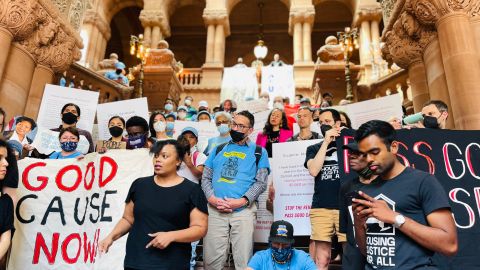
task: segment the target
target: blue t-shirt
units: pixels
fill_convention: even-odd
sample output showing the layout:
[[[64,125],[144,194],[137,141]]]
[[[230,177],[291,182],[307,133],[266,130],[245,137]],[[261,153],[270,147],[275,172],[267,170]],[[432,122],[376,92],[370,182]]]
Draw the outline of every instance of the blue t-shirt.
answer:
[[[270,248],[266,250],[259,251],[253,256],[247,266],[255,270],[278,270],[282,269],[287,270],[287,269],[296,270],[316,270],[317,268],[314,262],[311,258],[306,252],[299,250],[293,249],[294,252],[289,263],[282,264],[274,263],[272,256],[271,250]]]
[[[66,156],[62,156],[61,153],[62,152],[56,152],[52,153],[49,157],[49,159],[66,159],[75,158],[81,155],[82,155],[82,153],[78,151],[75,151],[75,152],[71,154]]]
[[[210,155],[205,163],[205,166],[211,168],[213,171],[212,184],[215,196],[219,198],[223,198],[225,197],[237,199],[242,197],[256,181],[255,177],[257,171],[255,154],[256,144],[248,141],[247,145],[240,145],[233,143],[228,144],[216,155]],[[258,169],[265,168],[270,170],[267,152],[263,147],[262,149],[262,155],[258,164]],[[216,147],[211,152],[216,153]]]
[[[204,154],[208,156],[212,151],[215,148],[219,145],[229,142],[231,139],[231,137],[230,136],[224,137],[219,136],[212,138],[208,139],[208,144],[205,150],[204,149]]]

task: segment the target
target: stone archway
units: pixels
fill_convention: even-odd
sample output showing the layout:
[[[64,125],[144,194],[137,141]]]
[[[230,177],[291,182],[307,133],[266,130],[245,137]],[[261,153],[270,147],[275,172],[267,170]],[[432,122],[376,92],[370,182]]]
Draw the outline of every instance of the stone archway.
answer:
[[[256,59],[252,51],[258,41],[259,25],[259,10],[257,6],[257,1],[239,1],[233,6],[229,16],[231,35],[227,37],[226,41],[225,64],[226,67],[235,65],[238,57],[242,57],[245,64],[249,65]],[[273,54],[278,53],[283,61],[290,64],[293,64],[293,51],[292,38],[288,33],[289,10],[286,4],[283,2],[272,0],[264,0],[265,5],[263,9],[264,40],[269,50],[268,54],[264,62],[266,64],[273,60]]]

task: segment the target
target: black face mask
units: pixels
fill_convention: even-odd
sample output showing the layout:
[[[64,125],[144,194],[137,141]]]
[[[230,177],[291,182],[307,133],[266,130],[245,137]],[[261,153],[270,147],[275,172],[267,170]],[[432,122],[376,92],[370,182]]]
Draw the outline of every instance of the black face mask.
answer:
[[[436,117],[430,116],[426,116],[426,115],[424,116],[423,125],[426,127],[424,128],[438,129],[439,127],[438,119]]]
[[[120,75],[122,72],[122,70],[120,69],[118,69],[114,72],[118,75]]]
[[[320,127],[321,132],[324,138],[326,133],[326,132],[330,130],[331,128],[332,130],[332,126],[324,124],[323,123]]]
[[[122,135],[123,134],[123,130],[122,128],[117,126],[112,126],[114,127],[110,127],[109,130],[110,134],[114,137],[118,137]]]
[[[62,114],[62,121],[66,124],[71,125],[77,122],[77,118],[79,118],[74,114],[70,112],[69,112]]]
[[[373,172],[368,166],[361,170],[362,171],[357,172],[361,177],[365,179],[369,179],[373,174]]]
[[[232,129],[230,132],[230,136],[231,136],[233,142],[236,143],[240,142],[241,141],[245,138],[245,133],[240,132]]]

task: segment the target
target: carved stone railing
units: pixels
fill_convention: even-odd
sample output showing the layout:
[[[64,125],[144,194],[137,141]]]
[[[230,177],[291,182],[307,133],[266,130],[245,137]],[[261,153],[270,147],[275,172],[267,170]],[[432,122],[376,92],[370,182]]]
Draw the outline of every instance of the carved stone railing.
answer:
[[[62,77],[64,77],[66,81],[66,85],[75,88],[100,92],[99,103],[104,103],[128,99],[133,97],[133,86],[125,86],[115,81],[108,79],[94,71],[81,65],[75,63],[70,66],[70,69],[66,71],[66,77],[62,74],[55,74],[55,84],[59,84]]]
[[[177,75],[178,81],[182,84],[184,89],[197,88],[199,87],[202,81],[202,69],[200,68],[187,68],[189,69],[184,69],[181,73]]]
[[[400,93],[400,91],[403,96],[403,104],[407,110],[407,112],[413,112],[413,107],[409,78],[407,70],[399,69],[391,73],[386,76],[382,77],[378,80],[370,85],[370,98],[374,98],[393,94]]]

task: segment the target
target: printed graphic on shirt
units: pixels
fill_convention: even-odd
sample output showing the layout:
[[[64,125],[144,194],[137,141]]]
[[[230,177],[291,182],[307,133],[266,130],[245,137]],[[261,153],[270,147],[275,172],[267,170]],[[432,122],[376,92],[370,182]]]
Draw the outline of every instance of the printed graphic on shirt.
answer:
[[[395,265],[394,261],[395,255],[395,227],[391,224],[385,223],[375,218],[372,217],[367,219],[366,223],[367,227],[366,235],[367,257],[367,262],[372,265],[373,268],[382,267],[394,267]],[[385,201],[390,208],[395,212],[395,202],[383,194],[379,194],[374,199]]]
[[[339,168],[338,164],[333,164],[329,165],[325,164],[322,168],[321,173],[321,178],[319,178],[323,181],[332,181],[339,180],[340,176],[339,172]]]
[[[224,163],[221,171],[221,175],[218,181],[219,182],[223,182],[231,184],[233,184],[237,181],[234,180],[237,175],[239,168],[239,159],[245,159],[246,155],[245,153],[234,151],[230,152],[225,152],[224,151],[223,156],[229,159]]]

